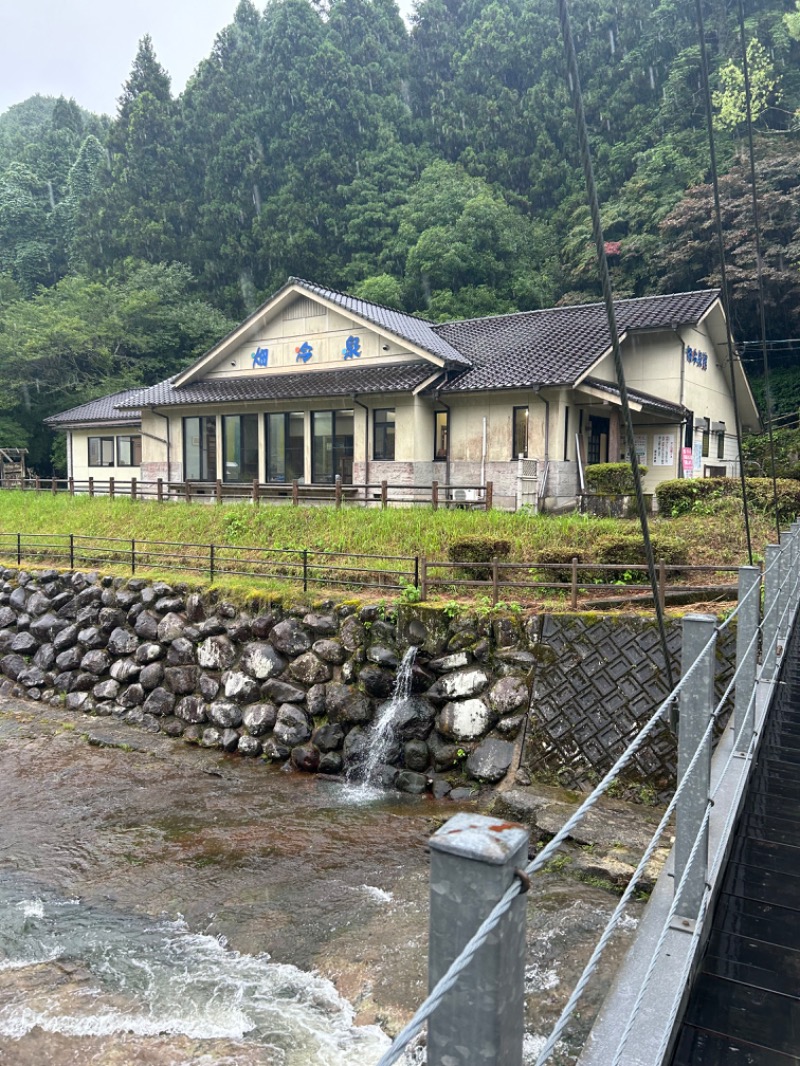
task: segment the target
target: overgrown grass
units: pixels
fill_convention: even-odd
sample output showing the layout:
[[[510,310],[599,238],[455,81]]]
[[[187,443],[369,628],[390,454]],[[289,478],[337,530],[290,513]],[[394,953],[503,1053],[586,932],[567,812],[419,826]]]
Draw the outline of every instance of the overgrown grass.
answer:
[[[550,550],[562,557],[565,549],[575,549],[585,561],[592,561],[595,542],[607,535],[629,533],[638,529],[637,521],[572,515],[558,516],[457,510],[389,509],[271,506],[163,503],[3,491],[0,495],[0,533],[68,534],[205,545],[220,544],[361,554],[380,557],[375,566],[391,570],[390,556],[424,556],[432,560],[445,560],[450,542],[466,535],[482,534],[510,541],[509,560],[535,562]],[[652,528],[664,530],[688,543],[690,562],[733,566],[748,562],[741,505],[737,513],[732,501],[724,501],[719,513],[691,514],[677,519],[653,519]],[[223,581],[242,596],[286,593],[286,581],[257,582],[233,578]],[[768,520],[758,515],[750,517],[754,552],[761,559],[764,545],[775,537]],[[121,559],[117,572],[129,572]],[[203,584],[203,575],[196,576],[197,583]]]

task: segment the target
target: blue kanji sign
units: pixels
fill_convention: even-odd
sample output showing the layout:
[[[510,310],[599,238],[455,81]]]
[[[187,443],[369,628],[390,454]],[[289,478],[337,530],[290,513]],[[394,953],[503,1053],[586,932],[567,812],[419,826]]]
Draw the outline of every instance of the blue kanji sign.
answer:
[[[696,366],[705,372],[708,368],[708,354],[697,349],[687,346],[686,353],[686,362]]]
[[[313,355],[313,347],[309,342],[305,341],[303,344],[296,348],[296,362],[300,362],[307,363]]]
[[[360,357],[362,353],[360,346],[360,339],[356,336],[349,336],[345,343],[345,348],[341,351],[345,360]]]
[[[259,348],[251,355],[253,368],[260,367],[268,367],[268,362],[269,350],[266,348]]]

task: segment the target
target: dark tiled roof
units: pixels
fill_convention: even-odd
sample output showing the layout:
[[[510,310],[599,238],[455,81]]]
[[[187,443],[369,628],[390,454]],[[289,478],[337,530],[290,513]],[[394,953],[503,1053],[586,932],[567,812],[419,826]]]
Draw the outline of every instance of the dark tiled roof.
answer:
[[[295,284],[334,303],[340,307],[445,360],[449,365],[467,367],[471,366],[471,360],[449,342],[431,322],[321,286],[300,278],[292,277],[287,284]]]
[[[440,324],[432,328],[471,360],[473,367],[456,377],[441,391],[451,392],[566,385],[571,385],[594,364],[611,345],[604,304],[587,304]],[[695,324],[718,298],[718,290],[705,290],[680,294],[615,301],[618,334],[635,330],[668,329],[671,325]]]
[[[72,424],[106,422],[135,422],[140,420],[141,415],[137,400],[142,391],[141,389],[130,389],[93,400],[63,412],[51,416],[45,419],[45,423],[55,428]],[[129,405],[123,411],[118,408],[124,401]]]
[[[689,412],[686,408],[678,404],[674,404],[649,394],[628,388],[629,399],[635,403],[639,404],[646,410],[651,412],[681,419]],[[620,390],[617,385],[589,377],[584,379],[582,384],[618,398],[620,394]]]
[[[368,393],[408,392],[436,373],[438,368],[428,363],[417,363],[370,366],[312,372],[267,375],[262,377],[241,377],[193,382],[177,387],[166,381],[134,394],[128,402],[143,407],[243,402],[271,400],[294,400]]]

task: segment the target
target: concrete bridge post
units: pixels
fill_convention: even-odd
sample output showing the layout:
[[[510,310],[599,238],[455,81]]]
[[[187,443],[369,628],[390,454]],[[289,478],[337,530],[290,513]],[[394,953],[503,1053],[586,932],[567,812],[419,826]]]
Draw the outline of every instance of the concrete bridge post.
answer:
[[[778,628],[780,605],[779,599],[781,571],[780,562],[781,546],[769,544],[765,548],[764,571],[764,612],[762,638],[762,664],[761,681],[773,681],[777,662]]]
[[[512,905],[428,1020],[427,1059],[429,1066],[523,1066],[526,895],[522,893],[513,900]],[[449,819],[431,838],[429,966],[429,987],[435,986],[515,879],[515,871],[527,865],[529,833],[526,827],[481,815],[460,813]]]
[[[760,592],[761,570],[754,565],[739,568],[738,583],[738,601],[740,605],[737,623],[736,646],[736,664],[738,674],[735,687],[734,734],[738,741],[738,750],[745,754],[748,750],[753,736],[755,692],[758,654],[758,632],[760,617]]]
[[[714,709],[715,621],[712,615],[690,614],[683,619],[682,676],[697,664],[693,674],[680,694],[680,713],[678,739],[678,784],[683,782],[690,764],[700,746],[701,752],[679,799],[676,814],[675,862],[674,875],[676,892],[688,865],[689,869],[676,912],[684,924],[697,919],[705,891],[708,862],[708,824],[703,822],[709,800],[712,745],[711,733],[707,729]],[[691,853],[699,835],[700,844],[690,864]]]

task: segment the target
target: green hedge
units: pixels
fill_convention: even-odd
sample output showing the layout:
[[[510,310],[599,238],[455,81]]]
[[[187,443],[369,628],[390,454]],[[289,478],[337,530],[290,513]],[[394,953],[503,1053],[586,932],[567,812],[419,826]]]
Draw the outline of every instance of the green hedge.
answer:
[[[511,550],[511,544],[509,540],[483,535],[470,535],[452,541],[448,550],[448,557],[451,562],[463,564],[463,576],[472,580],[489,580],[492,576],[491,560],[495,557],[499,559],[507,558]]]
[[[596,547],[596,559],[598,563],[623,565],[646,564],[644,541],[640,534],[611,534],[598,540]],[[650,538],[655,561],[663,560],[669,566],[687,565],[689,561],[688,547],[684,540],[665,533],[652,531]],[[648,579],[643,575],[636,580],[643,583]],[[609,575],[605,580],[612,580]]]
[[[713,510],[715,502],[730,497],[741,499],[741,483],[739,478],[677,479],[663,482],[656,487],[656,494],[660,514],[670,518],[704,509]],[[778,515],[780,520],[786,522],[794,520],[800,513],[800,483],[793,479],[778,479],[776,483],[778,494]],[[749,506],[764,513],[773,511],[773,483],[771,478],[748,478],[746,482]]]
[[[618,494],[627,495],[633,493],[635,488],[632,467],[627,463],[604,463],[588,465],[585,470],[587,487],[591,493],[606,495]],[[639,469],[642,476],[646,475],[648,467],[640,465]]]

